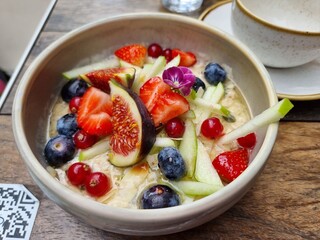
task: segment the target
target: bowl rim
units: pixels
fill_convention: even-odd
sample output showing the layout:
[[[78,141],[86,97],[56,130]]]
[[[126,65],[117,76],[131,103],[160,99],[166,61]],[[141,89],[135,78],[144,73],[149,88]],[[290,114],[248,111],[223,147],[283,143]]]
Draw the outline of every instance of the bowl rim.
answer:
[[[14,98],[12,119],[14,138],[19,151],[29,171],[52,193],[53,193],[68,206],[73,205],[84,212],[89,212],[102,218],[107,218],[129,223],[129,222],[146,223],[155,220],[162,223],[168,220],[190,217],[200,213],[212,210],[212,206],[222,204],[229,198],[245,187],[257,175],[261,172],[268,159],[270,153],[276,140],[278,128],[278,123],[271,124],[267,127],[265,139],[256,155],[256,159],[264,159],[264,161],[253,161],[245,171],[234,181],[215,193],[189,204],[168,208],[147,210],[112,207],[87,198],[79,194],[64,186],[50,175],[37,159],[28,145],[27,139],[24,135],[23,116],[23,107],[27,101],[26,97],[23,93],[27,92],[33,78],[40,70],[38,69],[44,61],[61,48],[63,44],[71,40],[75,37],[95,27],[106,24],[110,24],[115,21],[119,21],[146,18],[160,20],[171,20],[185,24],[190,24],[217,35],[235,46],[247,56],[252,62],[261,75],[267,90],[269,105],[271,106],[277,103],[278,99],[268,72],[263,65],[253,53],[243,44],[228,34],[218,29],[212,27],[199,20],[188,17],[166,13],[156,13],[141,12],[137,13],[123,14],[102,19],[82,26],[66,34],[48,46],[31,64],[23,76],[19,84]],[[128,214],[130,214],[130,218],[128,220]]]
[[[232,4],[236,4],[242,12],[250,18],[259,23],[263,25],[272,29],[279,30],[277,31],[283,32],[301,35],[308,36],[320,36],[320,31],[306,31],[289,28],[288,28],[271,23],[256,15],[251,11],[243,4],[242,0],[234,0]],[[232,0],[230,0],[231,3]]]

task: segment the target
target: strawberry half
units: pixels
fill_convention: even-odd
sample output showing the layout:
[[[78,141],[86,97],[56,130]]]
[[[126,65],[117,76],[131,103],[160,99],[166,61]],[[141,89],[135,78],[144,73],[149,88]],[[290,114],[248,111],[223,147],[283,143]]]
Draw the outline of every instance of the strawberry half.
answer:
[[[153,119],[156,127],[162,124],[166,123],[171,119],[180,115],[188,111],[190,108],[188,101],[181,95],[177,93],[173,92],[166,92],[159,97],[155,103],[154,107],[152,108],[151,113]]]
[[[196,56],[191,52],[185,52],[179,49],[172,49],[172,58],[174,58],[178,55],[180,55],[180,61],[179,66],[182,66],[189,67],[193,65],[197,62]]]
[[[137,66],[142,67],[145,61],[145,60],[147,53],[147,48],[144,46],[140,44],[131,44],[133,45],[128,45],[116,50],[115,53],[116,56],[124,61]]]
[[[107,69],[97,70],[84,74],[80,75],[81,78],[93,86],[100,89],[101,90],[108,93],[110,92],[109,82],[112,78],[113,79],[125,86],[129,88],[131,87],[134,79],[135,73],[135,69],[130,67],[126,68],[122,67],[124,68],[109,68]]]
[[[160,96],[167,92],[171,92],[171,90],[170,86],[163,81],[160,77],[154,77],[150,79],[140,88],[140,97],[144,103],[147,108],[150,113],[157,101]]]
[[[229,151],[224,152],[220,154],[216,157],[215,158],[212,163],[214,167],[217,171],[222,180],[223,180],[228,183],[233,181],[235,179],[248,167],[249,157],[248,151],[245,149],[240,148],[240,149]]]
[[[81,100],[78,112],[77,120],[79,127],[88,133],[92,135],[96,135],[101,136],[109,135],[112,131],[111,115],[112,113],[112,103],[110,95],[94,87],[90,87],[84,94]]]
[[[255,133],[250,133],[246,135],[246,136],[238,138],[237,141],[240,146],[244,148],[250,149],[254,148],[254,147],[256,144],[256,137]]]

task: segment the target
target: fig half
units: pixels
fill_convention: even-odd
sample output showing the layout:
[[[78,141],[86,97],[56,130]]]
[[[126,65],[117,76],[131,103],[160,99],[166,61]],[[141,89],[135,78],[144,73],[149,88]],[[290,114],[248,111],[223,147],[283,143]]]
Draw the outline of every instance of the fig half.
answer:
[[[112,116],[113,132],[110,141],[110,146],[109,161],[114,165],[120,167],[127,167],[135,164],[144,158],[149,153],[155,142],[156,138],[156,129],[149,113],[142,101],[136,93],[113,80],[110,80],[110,91],[112,103]]]

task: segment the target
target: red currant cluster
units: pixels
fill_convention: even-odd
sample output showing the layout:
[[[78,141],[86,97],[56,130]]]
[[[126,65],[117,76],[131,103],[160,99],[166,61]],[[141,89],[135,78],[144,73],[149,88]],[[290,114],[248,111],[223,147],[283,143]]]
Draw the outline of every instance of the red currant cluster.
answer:
[[[172,61],[172,50],[169,48],[163,50],[161,46],[159,44],[155,43],[148,45],[148,55],[153,58],[156,58],[160,56],[164,56],[168,63],[171,59]]]
[[[112,184],[111,181],[107,175],[101,172],[93,172],[88,164],[81,162],[77,162],[75,163],[74,163],[69,167],[67,171],[67,175],[68,179],[72,185],[79,187],[84,187],[88,194],[94,197],[99,197],[107,193],[112,188]]]

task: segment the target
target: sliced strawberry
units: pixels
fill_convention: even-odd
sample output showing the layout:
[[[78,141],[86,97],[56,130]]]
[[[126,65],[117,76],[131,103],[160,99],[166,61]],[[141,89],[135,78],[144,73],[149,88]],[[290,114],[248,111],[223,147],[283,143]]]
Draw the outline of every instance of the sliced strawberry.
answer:
[[[116,50],[115,53],[116,56],[122,60],[137,66],[142,67],[145,61],[145,60],[147,53],[147,48],[144,46],[140,44],[131,44],[133,45],[128,45]]]
[[[171,119],[176,117],[184,113],[190,109],[188,101],[181,95],[177,93],[172,91],[170,86],[165,83],[160,77],[153,77],[146,82],[140,89],[140,97],[146,106],[152,117],[154,121],[156,127],[162,124],[164,124]]]
[[[160,77],[154,77],[150,79],[145,83],[143,85],[140,89],[140,97],[144,103],[150,113],[156,103],[159,97],[162,95],[167,92],[171,92],[171,90],[170,86],[163,81]]]
[[[126,68],[122,67],[124,68],[111,68],[99,70],[96,70],[79,76],[81,77],[81,78],[90,84],[99,89],[108,93],[110,92],[109,82],[112,78],[113,79],[117,81],[123,85],[130,88],[133,82],[134,77],[135,73],[135,69],[130,67]]]
[[[229,151],[224,152],[220,154],[216,157],[215,158],[212,163],[214,167],[217,171],[222,180],[223,180],[228,183],[231,182],[239,176],[248,166],[249,158],[248,151],[245,149],[240,148],[240,149]]]
[[[179,66],[182,66],[189,67],[193,65],[197,62],[196,56],[191,52],[185,52],[179,49],[172,49],[172,58],[174,58],[178,55],[180,55],[180,61]]]
[[[92,135],[104,136],[110,134],[112,131],[111,117],[112,111],[112,104],[111,97],[106,93],[94,87],[90,87],[85,93],[82,97],[79,108],[78,113],[77,120],[79,127],[88,133]]]
[[[249,134],[243,137],[238,138],[237,141],[240,146],[244,148],[250,149],[254,148],[254,147],[256,144],[256,137],[255,133],[249,133]]]
[[[155,125],[155,126],[159,126],[160,124],[164,124],[169,121],[169,120],[182,114],[188,111],[190,108],[188,101],[181,95],[177,93],[173,92],[166,92],[159,97],[151,111],[151,114],[153,118]]]

